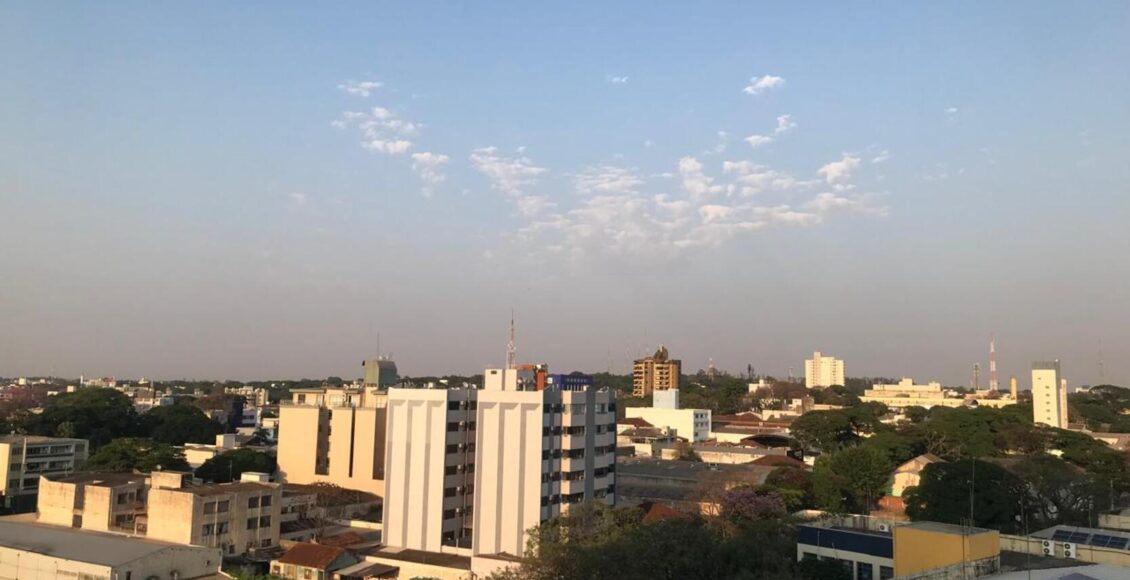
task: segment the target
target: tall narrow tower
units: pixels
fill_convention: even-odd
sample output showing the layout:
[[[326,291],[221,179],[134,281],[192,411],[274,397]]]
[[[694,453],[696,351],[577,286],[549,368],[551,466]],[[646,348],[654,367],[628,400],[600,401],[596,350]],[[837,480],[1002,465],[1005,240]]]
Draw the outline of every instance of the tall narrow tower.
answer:
[[[974,363],[973,368],[972,383],[972,387],[975,391],[980,389],[980,376],[981,368],[979,363]]]
[[[512,308],[512,315],[510,323],[509,336],[509,340],[507,345],[506,362],[506,369],[512,369],[516,368],[516,351],[515,330],[514,313]]]
[[[999,388],[996,363],[995,336],[991,335],[990,346],[990,354],[989,371],[990,375],[989,380],[989,389],[995,391]]]

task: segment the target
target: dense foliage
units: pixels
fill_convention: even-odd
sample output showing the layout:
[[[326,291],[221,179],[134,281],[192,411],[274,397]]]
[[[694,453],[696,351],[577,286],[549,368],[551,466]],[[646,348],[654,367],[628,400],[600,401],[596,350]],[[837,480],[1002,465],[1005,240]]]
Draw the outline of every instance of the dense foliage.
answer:
[[[118,438],[104,445],[91,455],[82,468],[86,471],[135,471],[148,472],[156,470],[168,470],[181,471],[188,470],[189,466],[180,450],[167,444],[155,442],[149,439],[129,438]]]
[[[567,514],[548,520],[532,531],[528,549],[520,568],[493,575],[494,580],[640,580],[688,578],[730,580],[836,579],[850,576],[839,576],[829,567],[798,564],[795,560],[795,530],[779,499],[746,491],[731,491],[724,496],[722,514],[708,517],[688,516],[645,523],[638,508],[610,508],[597,503],[574,506]]]
[[[239,480],[243,472],[257,472],[272,473],[276,467],[276,461],[274,457],[251,449],[237,449],[231,451],[227,451],[208,460],[195,470],[195,476],[207,482],[224,483]]]

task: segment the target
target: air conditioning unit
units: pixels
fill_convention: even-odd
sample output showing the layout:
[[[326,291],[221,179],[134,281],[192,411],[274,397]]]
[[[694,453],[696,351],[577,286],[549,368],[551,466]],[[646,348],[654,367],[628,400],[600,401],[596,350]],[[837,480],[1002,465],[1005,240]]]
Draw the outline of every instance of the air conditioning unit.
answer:
[[[882,522],[878,524],[878,530],[881,532],[889,532],[891,531],[891,527],[889,523]]]
[[[1042,551],[1045,556],[1054,556],[1054,548],[1052,540],[1042,540]]]
[[[1064,557],[1071,558],[1076,558],[1076,543],[1068,542],[1063,542],[1063,553]]]

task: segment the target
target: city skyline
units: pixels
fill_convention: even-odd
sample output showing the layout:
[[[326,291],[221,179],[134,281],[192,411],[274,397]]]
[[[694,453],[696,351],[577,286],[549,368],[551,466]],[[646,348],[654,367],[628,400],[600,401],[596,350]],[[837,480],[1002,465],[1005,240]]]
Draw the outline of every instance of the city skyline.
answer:
[[[805,359],[817,350],[845,361],[846,374],[969,384],[973,362],[988,370],[990,336],[995,335],[1000,384],[1015,374],[1026,389],[1032,361],[1059,359],[1070,385],[1128,382],[1130,272],[1119,267],[1130,244],[1130,164],[1130,78],[1125,73],[1130,7],[1115,5],[1000,4],[759,7],[725,3],[672,7],[584,4],[558,13],[523,5],[437,9],[402,4],[260,9],[219,4],[195,14],[138,2],[87,8],[8,4],[0,9],[0,267],[0,375],[242,379],[361,376],[360,361],[382,350],[413,376],[476,372],[503,364],[511,309],[517,312],[519,360],[549,362],[555,370],[630,372],[630,363],[664,343],[690,374],[713,360],[719,369],[803,377]]]

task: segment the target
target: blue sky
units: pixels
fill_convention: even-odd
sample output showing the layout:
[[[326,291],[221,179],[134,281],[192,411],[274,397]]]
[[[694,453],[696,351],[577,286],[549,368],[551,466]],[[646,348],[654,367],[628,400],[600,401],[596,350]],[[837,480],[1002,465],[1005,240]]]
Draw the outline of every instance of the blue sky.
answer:
[[[1030,360],[1060,357],[1072,383],[1097,382],[1100,343],[1108,380],[1130,379],[1129,235],[1130,199],[1130,10],[1125,3],[729,3],[582,3],[559,8],[514,4],[362,3],[315,7],[291,3],[111,3],[84,5],[2,2],[0,8],[0,253],[0,328],[0,375],[43,373],[254,378],[358,374],[357,361],[375,350],[377,333],[407,374],[468,372],[501,362],[510,308],[518,310],[520,355],[562,370],[623,370],[627,360],[663,342],[692,369],[707,365],[785,374],[815,348],[848,359],[848,375],[906,375],[961,385],[974,361],[986,366],[988,334],[997,333],[1002,373],[1024,376]]]

